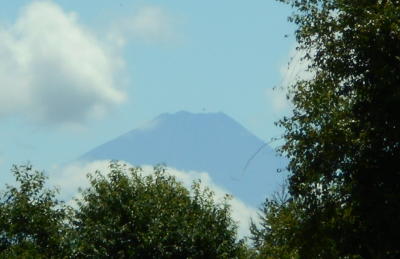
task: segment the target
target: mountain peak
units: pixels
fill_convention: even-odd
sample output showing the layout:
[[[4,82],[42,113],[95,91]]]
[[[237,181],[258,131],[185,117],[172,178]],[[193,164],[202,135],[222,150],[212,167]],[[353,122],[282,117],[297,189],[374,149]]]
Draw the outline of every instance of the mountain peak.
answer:
[[[266,194],[277,188],[277,182],[281,182],[282,176],[277,175],[276,170],[283,167],[282,159],[278,158],[273,150],[262,141],[229,116],[221,112],[215,113],[192,113],[184,111],[162,114],[146,124],[100,146],[90,151],[81,158],[85,160],[94,161],[92,160],[110,159],[123,160],[135,165],[152,165],[162,163],[179,170],[208,172],[216,183],[226,187],[231,193],[257,206],[264,200]],[[250,165],[246,166],[250,158]],[[259,153],[260,147],[264,147]],[[257,152],[257,156],[253,156]]]

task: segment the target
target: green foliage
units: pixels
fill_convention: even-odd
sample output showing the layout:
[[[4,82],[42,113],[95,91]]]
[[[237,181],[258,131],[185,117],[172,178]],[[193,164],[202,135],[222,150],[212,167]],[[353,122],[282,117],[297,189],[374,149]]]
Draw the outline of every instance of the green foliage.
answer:
[[[215,204],[212,191],[201,189],[199,183],[195,183],[192,188],[192,194],[171,176],[167,175],[162,167],[155,167],[153,175],[144,176],[139,168],[129,168],[117,163],[111,163],[109,174],[104,175],[99,172],[89,176],[91,186],[82,192],[82,198],[79,202],[76,214],[77,250],[77,256],[82,257],[105,258],[237,258],[240,252],[244,253],[241,244],[236,242],[236,227],[230,216],[230,209],[226,201]]]
[[[302,212],[298,205],[288,194],[283,186],[281,192],[275,193],[272,199],[267,199],[261,208],[260,221],[260,227],[253,223],[252,222],[250,230],[252,235],[251,238],[258,253],[258,258],[275,259],[297,259],[298,255],[297,251],[294,247],[295,242],[293,233],[297,225],[301,224]]]
[[[12,170],[16,179],[19,184],[17,187],[11,186],[7,186],[5,192],[1,193],[0,200],[0,258],[62,258],[68,253],[65,239],[67,227],[64,223],[68,216],[67,209],[64,205],[55,198],[56,191],[47,189],[44,187],[46,178],[42,172],[36,171],[29,165],[22,166],[14,166]]]
[[[236,226],[230,216],[230,208],[228,204],[228,195],[222,202],[215,202],[213,193],[209,189],[201,187],[200,182],[194,182],[190,192],[165,171],[164,167],[154,167],[154,174],[145,176],[140,168],[129,168],[116,162],[110,164],[110,173],[105,175],[98,171],[93,175],[89,175],[90,187],[83,191],[75,209],[66,206],[55,198],[57,191],[45,188],[46,178],[42,172],[33,170],[30,165],[16,167],[12,169],[17,181],[17,187],[7,186],[0,198],[0,258],[255,258],[255,252],[242,240],[238,241],[236,237]]]
[[[237,254],[236,258],[245,259],[257,259],[259,258],[257,250],[252,246],[250,245],[248,241],[248,237],[245,237],[239,241],[238,246]]]
[[[295,12],[289,19],[299,26],[296,35],[300,50],[309,53],[303,57],[310,63],[309,69],[314,75],[313,79],[296,82],[290,89],[290,98],[294,105],[293,115],[282,119],[278,124],[285,129],[284,137],[286,141],[280,151],[290,159],[288,168],[291,173],[289,191],[305,212],[300,225],[294,232],[296,243],[300,258],[400,258],[400,249],[398,243],[400,239],[400,136],[400,71],[400,0],[365,0],[361,1],[339,0],[278,0],[294,7]]]

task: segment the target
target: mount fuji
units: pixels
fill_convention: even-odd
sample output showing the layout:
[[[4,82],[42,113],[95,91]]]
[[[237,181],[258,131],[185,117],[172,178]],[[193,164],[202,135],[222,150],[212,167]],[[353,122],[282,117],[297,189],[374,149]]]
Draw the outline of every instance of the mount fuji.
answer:
[[[200,113],[196,114],[182,111],[172,114],[163,114],[146,124],[97,147],[83,155],[79,160],[84,161],[90,161],[110,159],[126,161],[134,165],[153,165],[162,163],[182,171],[188,171],[207,172],[215,183],[225,188],[229,193],[250,205],[258,207],[267,197],[277,190],[287,176],[283,173],[278,173],[276,169],[283,169],[287,164],[286,160],[278,156],[275,151],[264,142],[246,129],[233,119],[223,113]]]

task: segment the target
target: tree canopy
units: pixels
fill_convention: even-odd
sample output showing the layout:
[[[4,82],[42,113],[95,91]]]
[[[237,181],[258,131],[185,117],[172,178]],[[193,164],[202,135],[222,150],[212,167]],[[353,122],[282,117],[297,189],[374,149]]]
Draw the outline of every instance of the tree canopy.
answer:
[[[106,175],[98,173],[90,176],[91,186],[82,192],[82,198],[77,209],[75,225],[78,236],[78,256],[105,258],[236,258],[241,245],[236,241],[236,226],[230,216],[230,209],[225,200],[220,203],[215,202],[211,191],[201,189],[198,183],[193,184],[192,194],[171,176],[166,174],[164,168],[156,166],[154,174],[143,176],[139,168],[129,168],[117,163],[112,163],[110,173]]]
[[[144,173],[140,168],[130,167],[117,162],[111,162],[109,173],[98,171],[89,175],[90,186],[82,191],[74,207],[67,206],[56,197],[57,189],[47,189],[45,173],[33,169],[31,165],[14,166],[13,171],[17,181],[17,186],[7,186],[0,196],[0,258],[7,258],[251,258],[255,254],[244,241],[238,239],[236,223],[232,219],[228,202],[229,196],[220,201],[215,201],[213,192],[205,187],[199,182],[194,182],[190,191],[168,173],[164,167],[155,167],[153,172]]]
[[[398,258],[400,254],[398,243],[400,239],[400,139],[400,65],[400,1],[394,0],[351,1],[347,0],[277,0],[291,5],[294,9],[294,14],[288,19],[297,25],[296,36],[299,51],[306,53],[303,58],[309,64],[309,69],[313,76],[310,80],[301,80],[293,84],[289,90],[289,97],[294,106],[293,114],[282,119],[278,123],[285,131],[284,136],[285,142],[280,151],[290,159],[288,168],[291,174],[289,181],[289,190],[294,200],[304,211],[301,224],[295,231],[300,258]]]
[[[57,190],[47,189],[45,185],[46,178],[44,173],[33,169],[31,165],[25,165],[23,166],[14,166],[12,170],[17,182],[17,186],[12,186],[8,185],[5,191],[1,193],[0,200],[0,258],[61,258],[69,254],[67,238],[68,227],[65,223],[68,218],[68,207],[66,206],[56,198]]]

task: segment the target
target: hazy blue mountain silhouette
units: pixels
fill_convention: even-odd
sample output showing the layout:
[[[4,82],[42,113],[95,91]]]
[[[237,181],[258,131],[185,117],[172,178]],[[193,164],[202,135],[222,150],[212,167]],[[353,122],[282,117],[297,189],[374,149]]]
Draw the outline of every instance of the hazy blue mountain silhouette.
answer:
[[[187,112],[179,112],[172,114],[163,114],[142,127],[131,131],[92,150],[82,156],[81,160],[89,161],[107,159],[123,160],[136,165],[152,165],[163,163],[171,167],[182,170],[204,171],[209,173],[215,183],[224,187],[235,196],[254,206],[258,206],[264,201],[265,197],[278,189],[284,178],[283,173],[277,173],[277,169],[285,167],[285,160],[277,156],[276,152],[234,120],[223,113],[205,113],[195,114]],[[255,156],[254,155],[261,146],[265,146]]]

